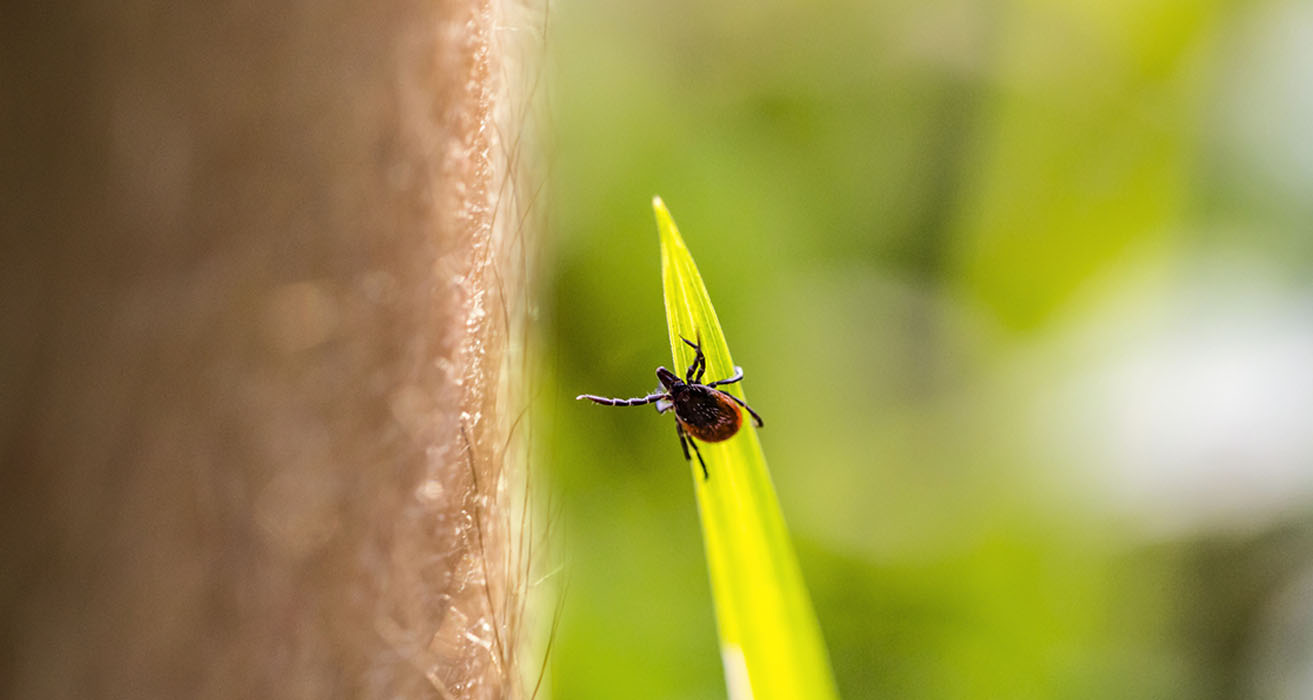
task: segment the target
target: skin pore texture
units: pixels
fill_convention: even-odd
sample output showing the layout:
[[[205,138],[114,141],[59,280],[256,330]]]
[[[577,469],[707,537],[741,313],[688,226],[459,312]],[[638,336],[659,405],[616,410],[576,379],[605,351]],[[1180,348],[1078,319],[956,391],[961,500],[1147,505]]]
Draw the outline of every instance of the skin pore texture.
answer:
[[[489,698],[529,696],[541,659],[517,662],[525,629],[524,460],[510,429],[522,412],[532,205],[525,200],[519,71],[502,29],[542,20],[510,17],[490,2],[175,3],[128,0],[122,3],[62,2],[7,11],[0,33],[0,194],[0,461],[0,696],[43,698],[143,697],[254,698],[408,697]]]

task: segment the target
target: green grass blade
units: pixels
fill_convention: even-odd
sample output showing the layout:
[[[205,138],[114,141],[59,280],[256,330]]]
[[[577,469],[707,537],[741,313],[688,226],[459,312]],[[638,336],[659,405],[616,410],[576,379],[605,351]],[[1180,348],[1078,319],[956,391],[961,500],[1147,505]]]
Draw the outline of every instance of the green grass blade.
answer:
[[[739,435],[720,443],[698,443],[711,477],[705,481],[695,458],[690,465],[698,501],[727,682],[732,699],[837,698],[837,693],[823,642],[778,503],[755,426],[747,418]],[[664,298],[676,373],[681,375],[694,358],[694,351],[679,340],[700,338],[707,362],[706,381],[729,377],[735,369],[718,319],[696,266],[665,205],[658,197],[653,200],[661,241]],[[740,383],[721,388],[747,401]]]

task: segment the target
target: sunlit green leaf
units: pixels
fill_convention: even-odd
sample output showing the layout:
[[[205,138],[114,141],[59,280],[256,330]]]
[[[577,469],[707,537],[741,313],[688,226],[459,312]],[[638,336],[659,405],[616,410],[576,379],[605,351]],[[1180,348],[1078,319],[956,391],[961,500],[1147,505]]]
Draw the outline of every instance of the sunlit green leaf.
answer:
[[[767,467],[756,429],[748,419],[739,434],[721,443],[698,443],[711,477],[705,480],[695,459],[689,464],[699,506],[726,676],[732,698],[833,698],[837,696],[823,640],[803,581]],[[680,340],[700,338],[707,362],[706,380],[729,377],[735,369],[718,319],[699,272],[664,203],[657,197],[654,202],[661,242],[664,298],[676,372],[681,375],[694,358],[694,351]],[[741,384],[724,385],[723,389],[745,400]]]

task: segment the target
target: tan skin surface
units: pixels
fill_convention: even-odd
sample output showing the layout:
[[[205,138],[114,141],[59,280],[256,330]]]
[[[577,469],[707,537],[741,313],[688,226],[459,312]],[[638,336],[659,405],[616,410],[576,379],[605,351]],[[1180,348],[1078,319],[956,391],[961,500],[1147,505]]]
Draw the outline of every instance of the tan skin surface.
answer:
[[[15,7],[0,28],[0,193],[0,306],[0,556],[0,698],[157,698],[504,697],[512,695],[513,649],[502,600],[512,600],[496,511],[508,417],[496,399],[522,271],[504,259],[506,230],[493,220],[507,189],[506,152],[489,120],[500,104],[494,13],[481,2],[170,3],[141,0]]]

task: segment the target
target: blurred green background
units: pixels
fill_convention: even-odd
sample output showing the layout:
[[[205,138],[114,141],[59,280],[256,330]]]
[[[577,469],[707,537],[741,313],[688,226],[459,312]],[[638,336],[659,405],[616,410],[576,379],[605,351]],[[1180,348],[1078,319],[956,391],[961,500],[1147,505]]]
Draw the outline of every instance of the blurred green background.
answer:
[[[1313,181],[1313,6],[1306,2],[888,2],[638,3],[556,0],[550,27],[552,249],[547,268],[548,357],[543,412],[566,564],[554,584],[567,596],[551,660],[551,693],[558,698],[717,698],[725,693],[692,486],[670,420],[648,408],[608,409],[571,400],[579,392],[638,397],[655,386],[654,367],[669,363],[651,196],[664,197],[699,263],[754,405],[768,421],[761,436],[845,698],[1313,698]]]

